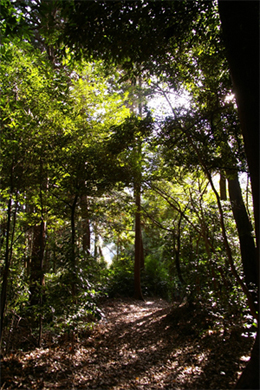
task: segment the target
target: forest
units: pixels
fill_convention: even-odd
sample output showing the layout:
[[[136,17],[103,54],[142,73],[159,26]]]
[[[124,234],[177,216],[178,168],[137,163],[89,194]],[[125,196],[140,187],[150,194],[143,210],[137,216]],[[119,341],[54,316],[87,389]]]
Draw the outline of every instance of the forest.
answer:
[[[1,0],[1,80],[0,187],[1,377],[0,389],[219,389],[259,389],[259,339],[258,332],[259,298],[259,1],[121,0]]]

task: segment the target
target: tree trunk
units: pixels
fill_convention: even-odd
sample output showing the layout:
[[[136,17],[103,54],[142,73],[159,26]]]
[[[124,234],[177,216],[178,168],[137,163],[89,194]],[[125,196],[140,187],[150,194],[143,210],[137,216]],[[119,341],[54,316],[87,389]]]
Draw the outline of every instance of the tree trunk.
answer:
[[[257,261],[256,254],[256,250],[253,236],[252,235],[253,228],[249,219],[244,203],[241,191],[239,180],[237,174],[236,174],[229,178],[228,179],[228,187],[230,200],[232,209],[238,232],[240,243],[240,247],[242,260],[246,283],[249,290],[258,285]]]
[[[9,271],[11,260],[11,256],[10,251],[11,253],[10,244],[11,223],[12,205],[12,199],[11,194],[8,201],[7,216],[6,236],[5,263],[3,274],[3,277],[1,293],[1,311],[0,332],[0,344],[2,339],[3,324],[5,308],[6,304],[7,290]]]
[[[44,257],[45,235],[45,224],[43,220],[41,223],[33,227],[33,243],[31,259],[30,283],[30,305],[39,305],[41,302],[41,296],[42,292],[40,291],[41,287],[44,283],[44,279],[43,262]]]
[[[219,183],[220,187],[220,199],[226,201],[227,199],[226,183],[226,179],[224,175],[222,174],[220,174],[220,179]]]
[[[247,390],[255,389],[259,390],[259,338],[259,334],[258,332],[257,336],[253,349],[251,353],[251,358],[241,376],[236,384],[235,389],[249,389]]]
[[[82,243],[84,254],[89,253],[90,253],[90,227],[88,211],[88,203],[87,196],[85,195],[83,195],[80,200],[81,201],[82,219],[82,227],[81,225],[82,231]]]
[[[257,246],[259,249],[259,1],[219,1],[218,2],[220,17],[222,25],[223,35],[226,48],[230,71],[235,93],[244,141],[246,154],[250,172],[254,206],[255,225],[257,241]]]
[[[43,219],[39,225],[34,226],[33,231],[33,243],[31,261],[30,284],[30,305],[35,306],[41,307],[43,303],[43,294],[42,287],[44,284],[44,270],[43,266],[44,260],[45,235],[45,224]],[[35,320],[38,327],[39,325],[38,343],[39,348],[41,344],[42,332],[42,314],[37,314]]]
[[[178,276],[181,283],[183,284],[184,282],[181,271],[180,264],[180,259],[181,241],[181,223],[183,215],[182,212],[179,221],[178,220],[177,234],[176,241],[177,239],[177,245],[175,251],[175,263]]]
[[[75,243],[76,238],[75,221],[75,215],[78,196],[76,195],[74,199],[73,203],[71,207],[71,246],[70,251],[71,269],[72,275],[71,279],[72,297],[74,298],[76,295],[76,277],[77,279],[76,271],[76,262]]]
[[[139,185],[135,185],[135,200],[136,204],[135,221],[135,253],[134,276],[134,297],[135,299],[144,300],[142,293],[141,286],[141,277],[140,273],[141,267],[141,253],[142,255],[141,246],[141,214],[140,216],[141,208],[141,202],[140,185],[138,184]]]
[[[141,233],[141,238],[140,236],[141,244],[141,259],[140,264],[140,268],[143,272],[145,269],[144,254],[143,242],[142,231]],[[141,229],[140,230],[141,232]]]
[[[236,98],[243,136],[248,164],[250,173],[254,207],[255,227],[257,243],[257,253],[258,275],[259,269],[259,162],[259,1],[222,1],[218,0],[219,11],[230,70]],[[259,333],[252,352],[250,361],[237,384],[236,388],[245,389],[259,389]]]

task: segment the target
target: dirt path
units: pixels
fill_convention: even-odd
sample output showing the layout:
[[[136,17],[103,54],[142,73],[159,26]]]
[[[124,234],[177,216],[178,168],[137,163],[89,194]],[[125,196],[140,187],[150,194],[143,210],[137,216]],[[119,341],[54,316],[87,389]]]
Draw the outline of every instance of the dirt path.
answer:
[[[129,299],[107,300],[102,307],[105,316],[93,330],[90,336],[79,342],[65,342],[61,345],[35,349],[30,352],[18,353],[5,357],[3,363],[2,390],[13,389],[40,389],[49,390],[57,388],[64,389],[98,389],[102,390],[141,389],[231,389],[236,380],[238,373],[244,366],[252,341],[238,334],[226,333],[210,330],[208,325],[209,319],[186,308],[180,308],[173,311],[167,302],[158,299],[142,302]]]

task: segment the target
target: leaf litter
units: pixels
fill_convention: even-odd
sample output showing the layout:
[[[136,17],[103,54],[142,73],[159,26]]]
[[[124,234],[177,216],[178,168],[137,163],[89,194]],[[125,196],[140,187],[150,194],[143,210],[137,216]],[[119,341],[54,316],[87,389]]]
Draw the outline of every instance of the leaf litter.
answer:
[[[232,389],[248,360],[254,340],[251,334],[245,334],[242,324],[235,326],[222,326],[214,327],[214,320],[208,312],[198,307],[186,304],[176,307],[161,299],[152,298],[144,302],[126,298],[106,299],[101,306],[104,315],[100,321],[93,326],[92,330],[79,337],[73,334],[56,343],[45,334],[41,348],[19,348],[2,356],[1,371],[1,390],[22,389],[39,389],[43,390],[60,389],[97,389],[101,390],[146,389]]]

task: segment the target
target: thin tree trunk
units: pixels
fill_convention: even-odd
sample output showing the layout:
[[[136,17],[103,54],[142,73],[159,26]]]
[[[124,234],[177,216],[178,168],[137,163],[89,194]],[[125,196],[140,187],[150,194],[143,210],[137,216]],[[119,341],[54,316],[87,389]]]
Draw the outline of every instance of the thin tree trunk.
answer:
[[[3,326],[4,314],[5,310],[7,294],[7,288],[9,272],[10,264],[11,260],[10,251],[10,246],[9,248],[10,242],[11,225],[12,203],[12,199],[11,195],[10,195],[8,203],[7,214],[7,225],[6,230],[5,261],[5,268],[4,268],[2,285],[1,294],[1,312],[0,333],[0,343],[1,345]]]
[[[39,290],[44,283],[44,279],[43,262],[44,257],[45,235],[45,224],[42,220],[41,223],[33,227],[33,243],[31,259],[30,285],[30,305],[36,305],[40,304],[41,300],[41,296],[42,292]]]
[[[141,230],[141,175],[142,177],[141,167],[142,149],[141,140],[137,137],[136,154],[136,167],[134,188],[135,204],[136,208],[135,217],[135,253],[134,276],[134,298],[141,300],[144,300],[142,293],[141,286],[141,271],[142,265],[144,268],[144,263],[143,246]],[[140,94],[138,97],[138,112],[140,117],[142,118],[142,98]],[[140,90],[142,86],[142,81],[140,76],[138,82]]]
[[[77,278],[76,271],[76,262],[75,243],[76,234],[75,223],[75,214],[78,197],[77,194],[74,198],[74,199],[73,203],[71,207],[71,246],[70,250],[71,256],[70,254],[71,262],[72,279],[71,281],[72,295],[73,299],[75,298],[76,294],[76,276]]]
[[[140,236],[141,244],[141,255],[140,268],[143,272],[145,268],[144,255],[143,241],[142,232],[141,233],[141,238]]]
[[[135,220],[135,253],[134,276],[134,297],[135,299],[144,300],[142,293],[141,286],[141,272],[140,274],[141,266],[141,213],[140,215],[141,209],[141,202],[140,185],[138,184],[139,185],[135,185],[135,201],[136,205]]]
[[[249,219],[244,203],[241,191],[239,180],[237,174],[231,176],[233,177],[228,178],[228,183],[229,195],[232,209],[238,232],[240,243],[241,256],[242,260],[246,283],[249,290],[256,287],[258,283],[257,263],[255,243],[252,234],[253,228]]]
[[[43,294],[42,287],[44,284],[44,270],[43,266],[44,260],[45,234],[45,224],[43,219],[39,225],[34,226],[33,231],[33,244],[31,262],[30,285],[30,305],[34,306],[38,306],[38,308],[41,308],[43,303]],[[42,316],[39,312],[36,319],[35,318],[36,322],[39,327],[38,339],[37,343],[40,348],[41,343],[42,333]]]
[[[220,182],[219,180],[220,188],[220,199],[224,201],[228,200],[227,199],[226,181],[226,177],[222,174],[220,174]]]
[[[82,243],[84,254],[86,253],[90,253],[90,225],[88,211],[88,203],[87,196],[85,195],[83,195],[80,200],[81,201],[82,217]]]
[[[180,264],[180,259],[181,241],[181,228],[182,214],[181,212],[180,220],[179,218],[177,229],[177,234],[176,241],[177,239],[177,244],[175,252],[175,263],[178,276],[181,283],[185,283],[184,282],[181,271]]]
[[[96,230],[95,228],[94,239],[94,258],[97,262],[98,256],[98,235]]]
[[[224,220],[224,215],[223,210],[221,204],[220,198],[216,189],[215,188],[212,178],[209,172],[207,170],[207,173],[212,189],[215,194],[220,215],[220,221],[222,233],[223,238],[227,255],[229,263],[232,273],[242,289],[247,298],[247,300],[251,313],[254,317],[254,318],[258,318],[257,317],[256,311],[252,295],[243,281],[240,277],[236,269],[233,259],[232,253],[227,236]]]
[[[225,247],[228,260],[232,273],[242,289],[247,298],[247,301],[252,315],[257,319],[258,317],[253,300],[253,298],[247,287],[242,280],[239,275],[237,271],[234,263],[231,249],[229,243],[226,231],[224,220],[224,215],[221,203],[220,197],[214,185],[211,174],[202,156],[200,151],[194,142],[190,133],[185,127],[183,127],[179,121],[174,108],[173,107],[166,94],[164,95],[170,106],[176,120],[179,126],[183,131],[186,135],[189,143],[193,149],[196,154],[201,165],[208,179],[212,189],[216,197],[217,203],[218,208],[220,216],[220,222],[222,233],[222,235]]]

